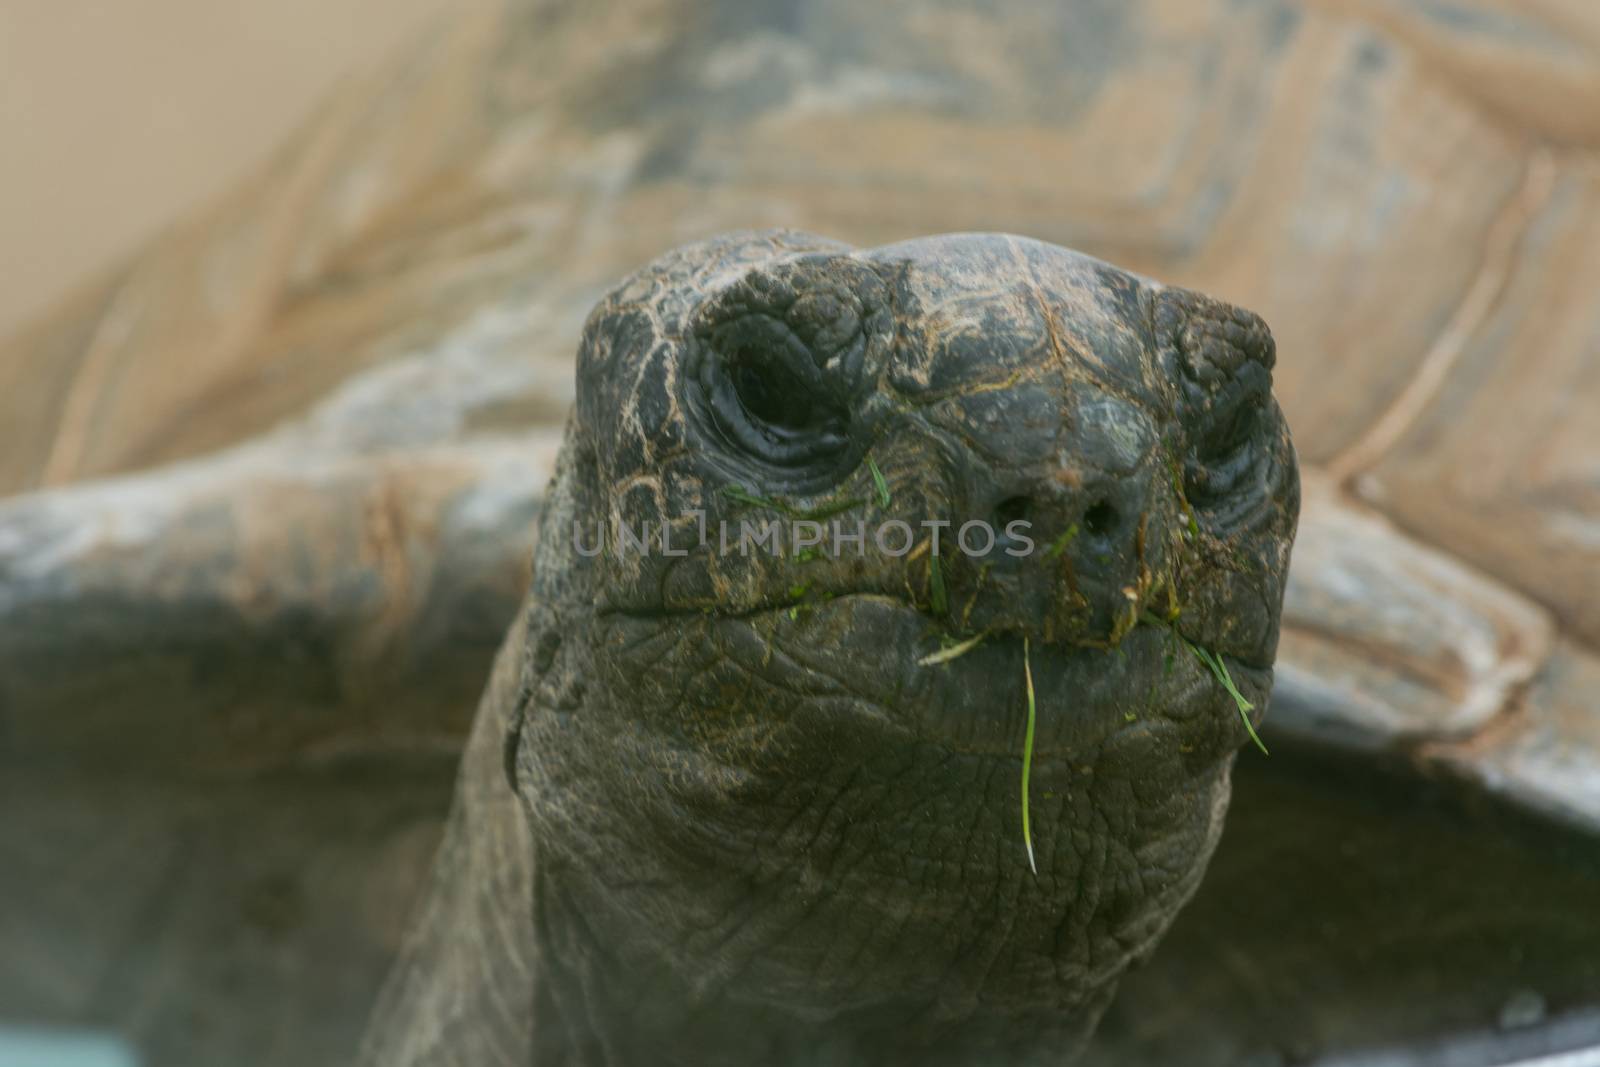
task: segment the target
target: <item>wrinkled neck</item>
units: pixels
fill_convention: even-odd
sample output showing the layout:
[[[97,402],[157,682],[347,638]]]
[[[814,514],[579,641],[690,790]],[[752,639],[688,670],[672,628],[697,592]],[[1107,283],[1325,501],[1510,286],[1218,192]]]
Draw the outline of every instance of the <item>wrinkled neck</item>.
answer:
[[[648,1064],[676,1065],[813,1064],[852,1062],[844,1058],[819,1059],[810,1053],[820,1038],[817,1028],[766,1009],[739,1007],[722,997],[698,997],[689,982],[661,967],[642,966],[622,960],[630,937],[625,924],[603,917],[574,886],[570,872],[553,865],[539,865],[534,880],[535,1010],[534,1064],[538,1067],[617,1067]]]
[[[726,994],[699,996],[688,979],[663,969],[626,963],[620,958],[628,935],[625,923],[601,920],[560,868],[536,864],[534,892],[535,986],[534,1067],[635,1067],[646,1064],[673,1067],[731,1067],[762,1063],[782,1067],[973,1067],[1024,1067],[1068,1064],[1083,1047],[1112,990],[1086,1013],[1072,1018],[1027,1019],[988,1017],[943,1025],[931,1021],[939,1014],[935,1004],[919,1001],[895,1001],[818,1019],[777,1005],[778,993],[733,983]]]

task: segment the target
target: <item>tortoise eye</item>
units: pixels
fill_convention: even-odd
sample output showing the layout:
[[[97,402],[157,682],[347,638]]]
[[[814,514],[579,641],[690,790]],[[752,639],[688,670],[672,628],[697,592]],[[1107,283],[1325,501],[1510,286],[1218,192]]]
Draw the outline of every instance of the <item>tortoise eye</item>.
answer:
[[[1202,420],[1205,424],[1196,441],[1197,458],[1206,463],[1224,462],[1236,451],[1250,442],[1259,424],[1266,393],[1247,391],[1241,396],[1227,396]]]
[[[1206,408],[1198,413],[1190,457],[1185,466],[1185,494],[1191,503],[1202,510],[1227,510],[1230,501],[1238,501],[1257,480],[1265,450],[1260,436],[1268,424],[1267,411],[1270,405],[1270,377],[1264,372],[1245,369],[1214,394]]]
[[[715,458],[722,466],[798,492],[824,488],[855,467],[862,442],[854,436],[860,400],[866,393],[864,365],[874,344],[887,346],[894,334],[879,278],[871,268],[831,253],[755,269],[717,292],[693,311],[686,339],[691,347],[685,352],[687,415],[722,446]]]
[[[835,374],[781,319],[754,312],[717,327],[706,337],[712,354],[703,371],[712,417],[724,437],[743,451],[768,464],[789,467],[804,467],[838,455],[846,445],[849,421],[848,408]]]
[[[1163,289],[1156,298],[1154,328],[1167,348],[1178,384],[1189,447],[1184,490],[1196,507],[1222,501],[1245,487],[1264,452],[1259,438],[1268,421],[1263,414],[1272,409],[1271,382],[1277,348],[1265,323],[1256,314],[1186,289]]]

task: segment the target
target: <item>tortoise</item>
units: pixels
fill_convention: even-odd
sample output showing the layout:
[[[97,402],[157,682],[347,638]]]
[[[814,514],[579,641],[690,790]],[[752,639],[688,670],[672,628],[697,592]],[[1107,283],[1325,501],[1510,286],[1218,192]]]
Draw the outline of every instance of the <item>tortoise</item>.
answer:
[[[739,5],[702,0],[573,4],[485,3],[329,105],[266,171],[0,350],[0,483],[17,495],[0,506],[0,697],[6,809],[0,1016],[116,1027],[159,1063],[349,1063],[408,930],[475,903],[438,878],[469,866],[496,898],[532,884],[525,857],[502,832],[439,839],[445,822],[516,813],[498,736],[466,749],[472,768],[451,786],[490,660],[517,611],[573,385],[572,362],[588,311],[622,278],[676,245],[730,231],[792,226],[870,248],[941,231],[1019,233],[1262,313],[1278,340],[1274,387],[1299,452],[1302,506],[1261,753],[1239,756],[1226,831],[1193,899],[1143,965],[1128,972],[1081,1061],[1091,1064],[1506,1063],[1600,1041],[1591,1008],[1600,1001],[1600,742],[1594,311],[1582,283],[1594,268],[1599,22],[1580,0],[1141,2]],[[413,939],[381,1000],[379,1020],[425,977],[481,944]],[[495,947],[528,934],[532,911],[492,913]],[[1012,823],[1006,878],[1025,870],[1013,805],[994,805]],[[397,1026],[378,1023],[368,1056]]]
[[[780,231],[713,238],[667,254],[620,284],[591,314],[578,353],[578,397],[542,516],[529,603],[507,642],[465,756],[463,788],[480,789],[502,763],[527,819],[507,799],[461,808],[443,846],[421,922],[373,1025],[362,1062],[950,1064],[1059,1062],[1080,1050],[1125,969],[1150,951],[1197,885],[1222,828],[1233,756],[1267,690],[1299,493],[1292,446],[1270,393],[1273,340],[1260,318],[1189,291],[1157,286],[1058,247],[1003,235],[946,235],[860,251],[803,233]],[[1022,760],[1022,828],[995,784]],[[495,878],[495,867],[530,872],[525,884]],[[500,924],[520,914],[533,929],[512,933]]]

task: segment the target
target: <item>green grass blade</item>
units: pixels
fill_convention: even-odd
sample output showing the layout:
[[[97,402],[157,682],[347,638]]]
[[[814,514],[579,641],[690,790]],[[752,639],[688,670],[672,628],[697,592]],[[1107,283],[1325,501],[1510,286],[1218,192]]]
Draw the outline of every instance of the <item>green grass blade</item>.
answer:
[[[935,554],[930,557],[930,595],[932,608],[935,613],[941,615],[946,614],[948,610],[948,601],[940,557]]]
[[[782,511],[783,507],[777,501],[748,492],[740,485],[726,485],[720,488],[724,494],[735,501],[749,505]]]
[[[1065,530],[1050,544],[1045,553],[1046,558],[1054,558],[1060,556],[1077,536],[1079,532],[1079,528],[1075,522]]]
[[[890,506],[892,498],[885,478],[873,459],[869,456],[867,460],[868,466],[876,488],[881,506],[885,508]]]
[[[1248,714],[1255,706],[1242,694],[1233,681],[1221,656],[1211,652],[1185,640],[1185,643],[1235,701],[1246,729],[1255,746],[1265,755],[1270,754],[1257,733]]]
[[[1031,670],[1029,640],[1024,636],[1024,669],[1027,704],[1027,719],[1024,743],[1021,783],[1021,809],[1022,831],[1030,868],[1036,877],[1037,871],[1031,833],[1029,801],[1031,770],[1036,724],[1036,700]]]

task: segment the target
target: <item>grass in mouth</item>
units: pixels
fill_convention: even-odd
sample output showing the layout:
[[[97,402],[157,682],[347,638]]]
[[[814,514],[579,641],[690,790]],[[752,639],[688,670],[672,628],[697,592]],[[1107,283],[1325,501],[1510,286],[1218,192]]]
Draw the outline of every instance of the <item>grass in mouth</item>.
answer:
[[[1180,639],[1190,650],[1210,671],[1236,703],[1242,720],[1251,739],[1259,750],[1265,755],[1270,753],[1258,735],[1248,713],[1254,709],[1254,705],[1242,694],[1233,681],[1221,656],[1189,641],[1180,635]]]
[[[1036,860],[1031,837],[1030,797],[1031,768],[1036,728],[1036,696],[1031,673],[1030,640],[1024,635],[1024,669],[1027,715],[1021,774],[1021,817],[1023,838],[1030,868],[1033,874],[1037,876]],[[989,635],[983,632],[926,656],[918,661],[918,666],[933,666],[948,663],[973,650]]]
[[[1179,633],[1174,624],[1176,613],[1169,619],[1163,620],[1145,611],[1139,621],[1146,624],[1165,628],[1204,665],[1235,702],[1248,734],[1255,745],[1265,756],[1270,754],[1258,734],[1249,716],[1255,705],[1245,697],[1234,682],[1221,655],[1200,646]],[[1169,653],[1164,659],[1163,673],[1169,675],[1173,667]]]
[[[1031,671],[1031,646],[1029,638],[1024,635],[1024,673],[1027,715],[1022,760],[1021,785],[1021,818],[1023,838],[1030,869],[1036,878],[1037,868],[1031,833],[1030,804],[1031,769],[1035,739],[1037,714],[1036,697]],[[918,666],[933,666],[950,662],[976,648],[988,635],[986,631],[975,636],[931,654],[918,661]]]
[[[1027,704],[1027,718],[1023,754],[1021,778],[1021,817],[1023,838],[1031,871],[1037,877],[1037,869],[1031,834],[1029,799],[1032,755],[1034,746],[1036,719],[1036,701],[1031,669],[1029,639],[1024,636],[1024,674]]]
[[[1035,690],[1031,670],[1031,650],[1029,638],[1024,635],[1024,674],[1027,716],[1022,757],[1021,788],[1021,818],[1023,839],[1031,872],[1037,877],[1037,868],[1031,833],[1030,806],[1031,767],[1034,749],[1037,715]],[[1197,645],[1173,630],[1174,634],[1210,672],[1236,703],[1242,720],[1253,743],[1264,755],[1269,753],[1256,731],[1249,715],[1255,707],[1242,693],[1233,681],[1221,656]],[[924,664],[948,661],[968,651],[984,638],[980,636],[924,659]]]

